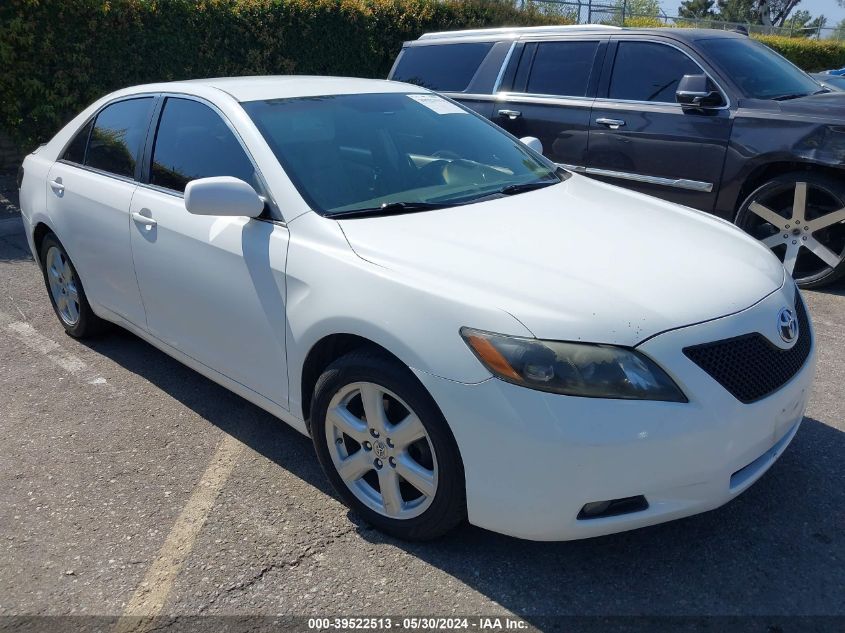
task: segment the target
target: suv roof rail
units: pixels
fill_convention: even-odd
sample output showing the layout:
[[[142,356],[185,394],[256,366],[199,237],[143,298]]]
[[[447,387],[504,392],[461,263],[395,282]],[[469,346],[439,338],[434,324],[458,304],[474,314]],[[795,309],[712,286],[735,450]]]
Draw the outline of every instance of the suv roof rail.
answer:
[[[583,30],[621,30],[623,27],[595,24],[587,24],[583,25],[566,25],[523,27],[508,27],[451,31],[446,31],[426,33],[420,36],[418,40],[448,39],[457,38],[487,36],[509,36],[516,37],[523,34],[552,34]]]

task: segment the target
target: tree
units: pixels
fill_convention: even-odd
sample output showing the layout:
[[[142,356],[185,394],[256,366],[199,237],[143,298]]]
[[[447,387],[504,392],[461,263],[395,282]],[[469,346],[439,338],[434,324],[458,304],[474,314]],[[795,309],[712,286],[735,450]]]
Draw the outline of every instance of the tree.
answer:
[[[718,15],[719,19],[729,22],[754,23],[759,23],[759,14],[756,0],[718,0]]]
[[[819,29],[824,27],[827,22],[827,18],[823,15],[813,18],[810,12],[806,10],[798,10],[782,25],[792,34],[805,37],[809,37],[815,35]]]
[[[782,26],[801,0],[718,0],[719,19],[731,22],[741,22],[778,27]]]
[[[614,7],[621,13],[624,5],[625,15],[631,17],[658,17],[661,13],[659,0],[615,0]]]
[[[716,15],[713,9],[716,0],[684,0],[681,4],[678,10],[679,17],[694,19],[712,18]]]

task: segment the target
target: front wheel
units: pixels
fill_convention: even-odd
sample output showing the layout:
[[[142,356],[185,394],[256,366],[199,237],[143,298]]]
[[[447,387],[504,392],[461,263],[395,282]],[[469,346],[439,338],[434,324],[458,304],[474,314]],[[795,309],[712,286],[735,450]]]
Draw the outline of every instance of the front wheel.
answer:
[[[385,355],[367,351],[351,352],[331,364],[318,381],[312,403],[311,433],[319,461],[334,487],[349,507],[369,523],[389,534],[406,540],[428,540],[441,535],[455,527],[465,517],[464,480],[460,456],[448,425],[431,397],[408,369]]]
[[[822,175],[809,172],[795,172],[774,178],[757,189],[744,201],[737,215],[736,224],[772,250],[783,262],[786,269],[802,288],[814,288],[828,284],[845,275],[845,188],[838,180]]]

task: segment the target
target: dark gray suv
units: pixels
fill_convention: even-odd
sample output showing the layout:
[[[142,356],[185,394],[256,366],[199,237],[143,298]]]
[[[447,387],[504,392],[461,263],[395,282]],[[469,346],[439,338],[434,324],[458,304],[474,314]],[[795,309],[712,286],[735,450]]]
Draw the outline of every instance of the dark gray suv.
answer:
[[[715,214],[738,224],[777,253],[802,287],[816,287],[845,275],[845,93],[832,92],[767,47],[743,35],[715,30],[673,29],[625,29],[597,26],[577,26],[478,30],[426,34],[418,40],[405,43],[389,77],[437,90],[493,121],[517,137],[538,137],[546,156],[570,170]]]

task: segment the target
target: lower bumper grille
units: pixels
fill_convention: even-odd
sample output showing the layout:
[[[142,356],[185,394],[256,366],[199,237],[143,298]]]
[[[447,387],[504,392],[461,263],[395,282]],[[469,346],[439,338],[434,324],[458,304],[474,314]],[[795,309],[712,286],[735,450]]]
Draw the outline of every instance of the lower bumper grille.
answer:
[[[791,349],[784,350],[776,346],[760,333],[752,333],[710,343],[684,348],[684,354],[698,365],[742,403],[750,403],[761,399],[776,391],[797,374],[809,356],[812,343],[808,316],[801,296],[796,291],[795,310],[799,325],[799,337]]]

